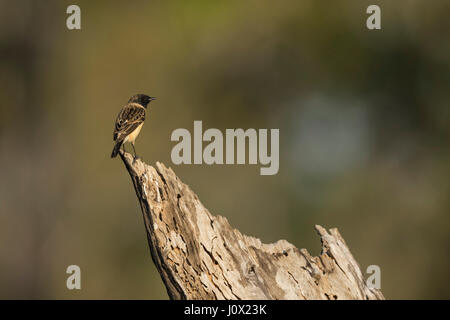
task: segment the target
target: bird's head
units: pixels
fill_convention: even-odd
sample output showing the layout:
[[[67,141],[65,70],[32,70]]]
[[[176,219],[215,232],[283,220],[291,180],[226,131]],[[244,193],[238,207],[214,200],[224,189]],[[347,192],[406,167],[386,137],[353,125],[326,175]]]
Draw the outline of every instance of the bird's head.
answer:
[[[155,97],[151,97],[144,94],[135,94],[137,95],[133,95],[129,100],[128,103],[137,103],[141,105],[146,108],[147,106],[151,101],[156,99]]]

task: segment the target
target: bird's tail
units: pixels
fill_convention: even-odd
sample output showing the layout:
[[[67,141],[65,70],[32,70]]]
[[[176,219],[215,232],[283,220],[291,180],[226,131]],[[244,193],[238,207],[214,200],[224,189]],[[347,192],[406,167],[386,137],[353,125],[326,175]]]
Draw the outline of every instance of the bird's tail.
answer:
[[[117,141],[112,151],[111,158],[115,158],[118,154],[121,146],[122,146],[122,141]]]

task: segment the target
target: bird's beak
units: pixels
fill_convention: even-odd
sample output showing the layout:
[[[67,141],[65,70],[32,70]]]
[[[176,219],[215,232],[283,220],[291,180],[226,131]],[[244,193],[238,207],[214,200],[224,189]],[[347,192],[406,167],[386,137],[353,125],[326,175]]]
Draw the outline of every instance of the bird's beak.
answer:
[[[156,100],[156,98],[154,97],[150,97],[150,101]]]

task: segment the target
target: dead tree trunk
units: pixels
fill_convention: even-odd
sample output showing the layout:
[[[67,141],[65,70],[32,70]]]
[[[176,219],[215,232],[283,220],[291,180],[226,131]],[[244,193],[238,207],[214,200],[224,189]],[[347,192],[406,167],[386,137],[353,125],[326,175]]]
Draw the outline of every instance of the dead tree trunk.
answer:
[[[321,238],[322,250],[320,256],[312,257],[306,249],[298,249],[284,239],[271,244],[263,244],[259,239],[241,234],[238,230],[232,228],[225,217],[212,215],[202,204],[196,194],[176,176],[172,170],[157,162],[156,169],[139,160],[133,161],[133,157],[127,153],[120,154],[131,177],[141,206],[151,254],[153,260],[167,289],[170,299],[360,299],[385,299],[379,290],[367,287],[360,268],[337,229],[326,230],[320,226],[315,227]]]

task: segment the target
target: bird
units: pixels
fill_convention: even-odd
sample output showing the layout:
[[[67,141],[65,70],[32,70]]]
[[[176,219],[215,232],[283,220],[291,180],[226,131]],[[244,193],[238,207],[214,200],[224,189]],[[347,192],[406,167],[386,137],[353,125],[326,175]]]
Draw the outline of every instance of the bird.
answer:
[[[115,158],[118,154],[122,145],[125,152],[125,146],[123,145],[127,142],[131,143],[134,153],[134,161],[138,158],[135,148],[135,141],[141,130],[145,120],[147,105],[157,98],[142,94],[136,94],[131,97],[126,105],[122,108],[117,117],[113,133],[113,140],[115,144],[111,154],[111,158]]]

